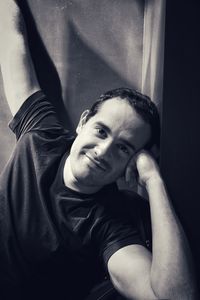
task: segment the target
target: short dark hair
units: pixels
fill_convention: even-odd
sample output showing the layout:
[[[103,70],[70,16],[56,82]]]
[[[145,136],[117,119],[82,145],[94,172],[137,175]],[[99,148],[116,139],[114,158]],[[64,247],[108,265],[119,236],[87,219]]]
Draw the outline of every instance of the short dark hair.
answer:
[[[158,111],[156,106],[149,97],[133,89],[122,87],[108,91],[100,96],[95,102],[92,106],[87,116],[86,121],[97,113],[101,105],[106,101],[115,98],[119,98],[119,100],[126,100],[135,110],[139,114],[143,120],[149,124],[151,129],[151,138],[145,146],[146,150],[147,149],[156,144],[158,148],[160,144],[160,120]]]

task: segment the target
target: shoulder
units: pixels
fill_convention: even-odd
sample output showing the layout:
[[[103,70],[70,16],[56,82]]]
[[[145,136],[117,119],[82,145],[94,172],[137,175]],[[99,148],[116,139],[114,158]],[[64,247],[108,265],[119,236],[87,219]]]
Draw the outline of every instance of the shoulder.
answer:
[[[10,123],[9,126],[16,136],[19,141],[20,137],[27,133],[39,131],[44,135],[45,133],[50,136],[61,135],[67,135],[67,136],[71,135],[69,131],[66,130],[60,121],[57,115],[56,111],[54,107],[42,91],[38,91],[31,95],[22,105]]]

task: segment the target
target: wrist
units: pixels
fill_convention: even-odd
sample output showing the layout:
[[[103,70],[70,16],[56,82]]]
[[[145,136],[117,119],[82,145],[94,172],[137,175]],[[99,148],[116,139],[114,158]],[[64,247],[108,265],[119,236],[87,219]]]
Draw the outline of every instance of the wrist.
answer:
[[[154,187],[162,184],[163,186],[163,180],[160,174],[158,173],[156,173],[154,174],[147,179],[145,183],[145,186],[147,190]]]
[[[23,36],[26,32],[26,28],[23,16],[20,9],[19,8],[15,2],[16,1],[12,1],[12,3],[10,3],[4,4],[2,8],[0,6],[0,9],[2,9],[1,14],[1,19],[0,23],[1,27],[1,35],[6,37],[7,36],[12,36],[18,34],[23,34]],[[4,1],[5,3],[8,1]],[[5,29],[6,27],[6,31]]]

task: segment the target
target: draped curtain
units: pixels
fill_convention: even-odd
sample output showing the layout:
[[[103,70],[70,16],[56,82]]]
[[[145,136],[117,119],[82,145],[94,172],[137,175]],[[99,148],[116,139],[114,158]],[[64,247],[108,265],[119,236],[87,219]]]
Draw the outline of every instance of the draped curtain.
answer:
[[[166,0],[146,0],[144,10],[144,18],[143,41],[143,52],[142,75],[142,82],[141,91],[149,96],[157,105],[159,110],[161,111],[162,103],[163,77],[164,55],[165,17]]]

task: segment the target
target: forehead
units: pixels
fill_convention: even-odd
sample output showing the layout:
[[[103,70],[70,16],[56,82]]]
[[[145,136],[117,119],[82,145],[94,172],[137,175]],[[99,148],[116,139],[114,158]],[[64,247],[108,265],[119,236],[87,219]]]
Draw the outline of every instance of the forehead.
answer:
[[[111,126],[116,126],[121,128],[122,129],[131,129],[132,127],[136,127],[144,125],[146,123],[142,118],[129,103],[127,100],[117,98],[113,98],[104,102],[100,105],[99,109],[95,116],[96,116],[95,120],[99,120],[101,119],[103,120]]]

